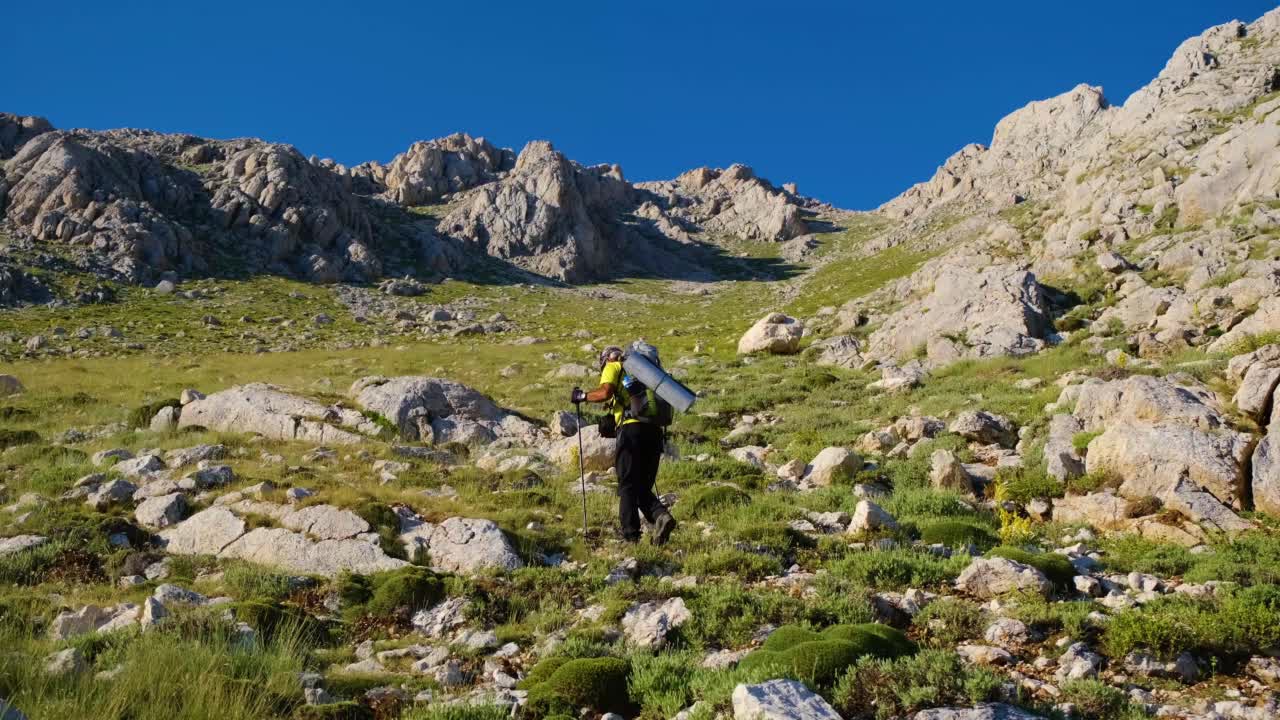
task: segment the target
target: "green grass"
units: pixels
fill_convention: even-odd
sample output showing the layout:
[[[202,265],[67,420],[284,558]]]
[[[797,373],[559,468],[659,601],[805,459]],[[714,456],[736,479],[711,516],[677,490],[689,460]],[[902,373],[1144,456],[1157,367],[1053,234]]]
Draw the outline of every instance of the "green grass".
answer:
[[[39,657],[51,650],[48,640],[8,630],[2,642],[8,651],[0,659],[0,694],[31,717],[100,718],[107,720],[156,720],[179,717],[195,720],[259,720],[265,717],[282,717],[303,701],[296,674],[302,670],[307,647],[298,635],[282,631],[269,643],[244,645],[234,639],[223,624],[193,621],[142,634],[123,634],[100,649],[92,659],[95,671],[122,667],[121,673],[109,682],[95,681],[92,672],[57,678],[43,674],[41,665],[25,658]]]

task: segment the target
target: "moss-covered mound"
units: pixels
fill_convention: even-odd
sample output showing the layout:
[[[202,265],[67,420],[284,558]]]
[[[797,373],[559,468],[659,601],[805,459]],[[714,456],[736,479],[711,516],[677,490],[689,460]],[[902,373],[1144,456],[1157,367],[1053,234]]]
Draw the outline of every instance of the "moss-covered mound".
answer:
[[[148,428],[152,419],[161,409],[168,407],[181,407],[181,403],[179,399],[175,398],[171,398],[162,401],[145,404],[133,409],[130,413],[127,421],[129,426],[133,428]]]
[[[445,592],[443,581],[429,569],[417,566],[407,566],[395,570],[367,575],[345,574],[339,577],[337,588],[348,616],[355,617],[367,615],[385,618],[404,613],[410,613],[435,604],[444,598]]]
[[[855,625],[838,625],[819,632],[796,626],[785,626],[772,633],[762,647],[742,660],[739,667],[747,670],[764,667],[775,667],[793,678],[815,685],[828,685],[861,657],[892,658],[915,653],[915,645],[900,631],[878,623],[867,623]]]
[[[614,712],[627,715],[633,710],[629,696],[628,683],[629,664],[625,660],[609,657],[566,660],[562,658],[550,658],[539,663],[526,679],[525,685],[529,690],[528,702],[529,710],[536,716],[545,717],[558,714],[576,716],[579,708],[587,707],[599,712]],[[545,678],[533,683],[534,678]]]
[[[987,554],[992,557],[1000,557],[1034,567],[1042,572],[1053,584],[1056,590],[1067,590],[1071,588],[1076,571],[1073,565],[1065,556],[1052,553],[1037,553],[1014,547],[1006,546],[1000,546],[990,550]]]
[[[21,445],[30,445],[40,442],[40,437],[38,433],[34,431],[25,429],[19,430],[15,430],[0,428],[0,450]]]
[[[921,540],[927,544],[942,544],[948,547],[962,547],[970,545],[974,545],[981,549],[986,550],[998,544],[998,538],[988,529],[972,523],[956,520],[941,520],[926,525],[921,528]]]
[[[696,518],[705,516],[726,507],[751,504],[751,498],[749,494],[739,488],[728,485],[714,485],[700,488],[692,493],[688,499],[682,502],[682,510]]]

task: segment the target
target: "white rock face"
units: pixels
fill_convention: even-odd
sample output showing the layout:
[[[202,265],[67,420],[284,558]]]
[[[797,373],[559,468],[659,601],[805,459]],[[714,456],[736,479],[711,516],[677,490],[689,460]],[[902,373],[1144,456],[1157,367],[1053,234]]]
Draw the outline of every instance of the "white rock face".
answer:
[[[758,353],[777,354],[789,354],[797,352],[804,330],[804,323],[781,313],[773,312],[758,321],[739,339],[738,354],[754,354]]]
[[[634,646],[640,648],[660,648],[665,644],[667,635],[692,617],[682,598],[673,598],[661,603],[650,602],[636,605],[629,609],[622,619],[622,625],[629,642]]]
[[[1271,430],[1256,447],[1251,457],[1253,502],[1258,510],[1274,515],[1280,515],[1280,424],[1273,422]]]
[[[735,720],[841,720],[840,716],[825,699],[811,691],[798,681],[780,679],[752,685],[741,684],[736,687],[732,695]]]
[[[528,143],[518,156],[512,172],[504,180],[474,190],[467,202],[451,213],[440,223],[452,236],[483,249],[489,255],[511,260],[532,272],[563,280],[581,281],[607,273],[612,232],[600,221],[609,208],[624,205],[630,189],[622,179],[620,168],[583,168],[573,163],[543,140]]]
[[[461,132],[446,137],[415,143],[385,166],[378,163],[367,163],[352,168],[352,174],[358,177],[367,177],[383,188],[381,195],[390,201],[401,205],[412,206],[423,205],[439,201],[444,195],[460,192],[494,180],[500,171],[509,170],[515,161],[511,150],[498,149],[483,138],[474,138]]]
[[[957,589],[983,599],[990,599],[1016,591],[1028,591],[1047,596],[1051,589],[1051,584],[1045,575],[1037,569],[1008,559],[995,557],[996,558],[975,558],[958,577],[955,584]]]
[[[940,269],[932,284],[932,291],[922,299],[910,302],[890,316],[869,338],[869,354],[874,358],[907,360],[924,347],[931,363],[942,364],[963,358],[980,358],[1004,355],[1026,355],[1043,349],[1051,329],[1047,307],[1040,285],[1032,273],[1011,265],[985,267],[979,270],[948,265]]]
[[[490,569],[511,570],[523,567],[523,562],[506,536],[494,522],[485,519],[450,518],[439,524],[428,523],[410,512],[402,510],[400,514],[400,540],[410,558],[426,555],[433,569],[440,572],[454,572],[468,574]]]
[[[256,433],[270,439],[291,441],[295,440],[327,445],[356,443],[363,439],[354,429],[344,429],[338,426],[345,419],[336,410],[311,400],[287,393],[275,386],[262,383],[253,383],[213,393],[184,406],[178,424],[180,428],[195,426],[222,432]]]

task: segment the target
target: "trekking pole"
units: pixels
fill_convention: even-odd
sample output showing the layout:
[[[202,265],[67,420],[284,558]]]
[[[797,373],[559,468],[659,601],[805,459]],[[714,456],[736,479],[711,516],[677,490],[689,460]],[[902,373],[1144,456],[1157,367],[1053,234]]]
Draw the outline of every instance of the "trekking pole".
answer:
[[[583,525],[584,541],[589,542],[588,535],[587,493],[585,481],[585,461],[582,434],[582,418],[580,408],[581,403],[575,403],[575,412],[577,423],[577,433],[579,449],[579,463],[582,498]]]

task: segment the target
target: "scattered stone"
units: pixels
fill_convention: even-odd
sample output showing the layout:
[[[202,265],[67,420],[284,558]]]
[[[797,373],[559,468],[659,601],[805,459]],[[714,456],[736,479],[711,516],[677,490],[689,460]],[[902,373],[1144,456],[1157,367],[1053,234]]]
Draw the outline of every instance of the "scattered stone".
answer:
[[[808,465],[804,478],[813,484],[819,486],[829,486],[836,482],[850,479],[862,466],[862,460],[857,454],[845,448],[839,447],[828,447],[819,452]]]
[[[851,534],[861,534],[877,530],[889,530],[897,528],[897,523],[893,516],[878,505],[867,500],[861,500],[857,504],[847,530]]]
[[[79,674],[85,671],[89,665],[80,649],[72,647],[56,652],[45,658],[45,672],[51,676],[58,677]]]
[[[668,633],[681,625],[692,617],[682,598],[676,597],[661,603],[650,602],[632,606],[623,617],[622,625],[629,641],[634,646],[640,648],[660,648],[665,644]]]

